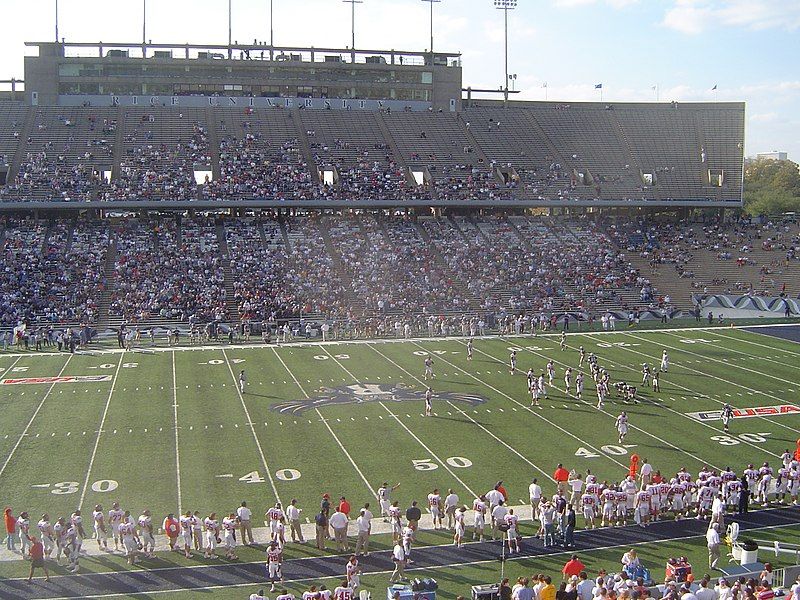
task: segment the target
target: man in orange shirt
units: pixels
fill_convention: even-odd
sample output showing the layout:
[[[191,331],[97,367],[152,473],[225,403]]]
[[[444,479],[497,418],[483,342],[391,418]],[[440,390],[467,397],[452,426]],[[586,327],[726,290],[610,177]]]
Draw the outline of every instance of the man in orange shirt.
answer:
[[[349,503],[344,496],[342,496],[339,503],[338,507],[338,511],[344,513],[349,519],[349,514],[351,510],[350,504]]]
[[[567,483],[569,479],[569,473],[563,466],[563,464],[559,463],[554,473],[553,477],[556,482],[558,491],[565,493],[566,491]]]
[[[49,574],[44,557],[44,549],[42,543],[36,536],[32,536],[31,539],[32,544],[30,548],[30,556],[31,562],[29,576],[26,582],[31,583],[36,568],[41,568],[44,570],[46,581],[49,581]]]
[[[564,575],[564,579],[568,579],[573,575],[577,577],[581,572],[585,570],[585,565],[578,559],[577,555],[572,555],[570,560],[566,563],[562,569],[562,574]]]
[[[165,518],[163,522],[163,530],[168,538],[168,543],[170,551],[179,550],[176,546],[180,527],[178,520],[174,516],[174,514],[170,513]]]

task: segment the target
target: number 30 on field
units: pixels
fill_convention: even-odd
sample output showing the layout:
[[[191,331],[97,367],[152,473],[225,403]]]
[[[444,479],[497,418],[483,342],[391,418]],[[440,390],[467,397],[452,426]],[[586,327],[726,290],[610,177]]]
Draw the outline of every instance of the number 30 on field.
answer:
[[[50,485],[50,484],[37,485],[33,487],[51,488],[51,494],[62,495],[77,493],[80,486],[78,482],[72,481],[67,482],[61,482]],[[118,482],[114,480],[98,480],[91,484],[91,490],[98,493],[104,493],[113,491],[118,488]]]

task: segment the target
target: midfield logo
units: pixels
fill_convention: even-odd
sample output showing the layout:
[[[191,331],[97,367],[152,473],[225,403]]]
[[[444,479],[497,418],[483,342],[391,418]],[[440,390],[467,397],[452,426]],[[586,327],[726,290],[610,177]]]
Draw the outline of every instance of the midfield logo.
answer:
[[[318,395],[310,398],[283,402],[272,405],[272,410],[286,414],[300,414],[308,410],[334,405],[357,404],[369,402],[395,402],[424,401],[425,392],[404,384],[389,385],[385,384],[357,384],[333,388],[319,388]],[[465,403],[471,406],[475,406],[485,403],[488,399],[477,395],[452,392],[440,392],[433,395],[434,401],[447,401]]]
[[[4,385],[37,384],[58,383],[95,382],[105,382],[113,380],[111,375],[100,375],[96,376],[71,376],[49,377],[4,379],[0,382]]]
[[[793,405],[779,405],[775,406],[767,406],[748,408],[733,408],[733,418],[747,418],[767,416],[782,416],[796,414],[800,414],[800,407]],[[700,421],[706,421],[721,420],[722,410],[712,410],[708,411],[688,413],[689,416]]]

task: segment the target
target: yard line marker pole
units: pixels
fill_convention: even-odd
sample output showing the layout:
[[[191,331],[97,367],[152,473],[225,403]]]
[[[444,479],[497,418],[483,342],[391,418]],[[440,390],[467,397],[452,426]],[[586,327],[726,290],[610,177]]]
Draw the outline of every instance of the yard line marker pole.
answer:
[[[410,435],[446,470],[467,491],[476,497],[480,496],[458,477],[447,464],[440,458],[415,434],[382,402],[377,403],[388,412],[400,425]],[[352,373],[333,355],[323,345],[322,350],[332,359],[358,384],[363,382]]]
[[[0,469],[0,475],[1,477],[8,465],[22,441],[27,434],[33,422],[43,406],[48,397],[55,387],[57,383],[53,383],[43,397],[29,421],[26,425],[22,433],[10,452]],[[74,355],[70,354],[59,372],[57,376],[60,377],[66,369],[71,359]],[[4,375],[12,369],[20,359],[20,357],[7,369]]]
[[[717,428],[707,423],[693,419],[687,415],[676,410],[666,405],[649,401],[648,404],[662,408],[683,418],[689,419],[693,422],[708,428],[718,433],[722,433]],[[637,369],[609,359],[605,359],[608,364],[632,371],[638,375],[641,374]],[[743,443],[772,456],[779,457],[779,455],[772,453],[757,445],[745,440],[739,440]],[[679,449],[683,453],[688,455],[696,460],[718,469],[720,468],[706,461],[701,461],[698,457],[687,452]],[[671,382],[672,385],[695,395],[693,390],[682,385]],[[719,403],[724,405],[724,402],[718,401],[705,394],[696,394]],[[642,353],[621,346],[621,349],[638,354]],[[642,429],[636,428],[651,437],[656,437]],[[559,364],[566,364],[559,361],[553,361]],[[574,346],[567,347],[574,349]],[[581,336],[586,334],[577,334]]]
[[[124,351],[120,355],[118,364],[111,385],[100,423],[92,452],[84,481],[83,488],[78,505],[78,509],[82,509],[85,497],[87,492],[91,473],[96,456],[103,429],[118,377],[124,358]]]
[[[182,504],[181,479],[180,460],[178,432],[178,412],[177,391],[176,374],[175,353],[173,350],[172,355],[172,369],[173,391],[173,408],[175,428],[175,448],[176,470],[177,497],[178,503],[178,514],[183,515]]]
[[[733,386],[771,398],[780,402],[784,402],[786,400],[772,394],[729,381],[725,379],[687,366],[671,359],[670,366],[679,366],[685,370],[711,378]],[[670,382],[675,386],[686,391],[702,397],[707,398],[719,404],[725,405],[724,401],[714,399],[710,395],[697,392],[685,386]],[[796,433],[800,430],[772,420],[762,416],[757,417],[769,423]],[[622,349],[650,359],[654,361],[661,361],[650,355],[630,348],[622,347]],[[664,344],[663,346],[679,352],[689,352],[682,349]],[[646,343],[655,343],[636,336],[630,336]],[[705,358],[703,355],[695,354],[698,356]],[[792,385],[797,384],[791,381]],[[729,363],[721,363],[726,365]]]
[[[342,451],[348,459],[369,490],[373,497],[379,500],[376,490],[367,479],[350,454],[346,449],[328,422],[328,419],[324,419],[318,408],[315,408],[314,410]],[[276,357],[283,366],[307,400],[309,396],[304,388],[274,347],[271,347]]]
[[[448,404],[457,412],[460,413],[466,418],[485,432],[498,442],[539,472],[544,477],[552,481],[556,481],[550,475],[539,467],[518,451],[491,432],[491,431],[476,421],[463,410],[448,400]],[[407,374],[423,386],[427,387],[427,383],[422,380],[371,345],[367,345],[369,347],[390,363]],[[526,503],[521,501],[521,505]]]
[[[223,347],[222,352],[224,357],[233,381],[233,385],[237,393],[243,408],[263,465],[269,479],[269,481],[277,501],[281,502],[273,477],[264,454],[263,449],[255,431],[254,424],[246,405],[235,374],[232,368],[230,361],[224,348]]]
[[[548,419],[536,411],[532,410],[530,406],[525,405],[497,388],[476,377],[467,371],[448,361],[440,356],[439,359],[498,394],[506,398],[563,433],[579,442],[627,471],[630,467],[624,464],[602,452],[598,449],[588,444],[582,439]],[[426,352],[426,348],[415,342],[412,343]],[[495,358],[494,356],[486,355],[498,362],[505,364],[505,362]],[[477,349],[476,351],[486,354]]]

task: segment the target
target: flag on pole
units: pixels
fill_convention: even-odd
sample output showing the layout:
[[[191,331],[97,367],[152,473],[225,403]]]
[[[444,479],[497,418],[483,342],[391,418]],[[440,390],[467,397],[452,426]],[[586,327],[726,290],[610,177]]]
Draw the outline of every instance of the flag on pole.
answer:
[[[654,85],[650,88],[654,91],[658,88],[656,87],[658,86]]]
[[[715,84],[712,89],[711,91],[716,91],[718,87],[717,84]]]
[[[595,84],[594,88],[597,89],[601,89],[603,88],[603,84],[601,83],[597,83],[599,84]]]
[[[547,88],[548,86],[547,82],[543,82],[542,87],[543,88]]]

